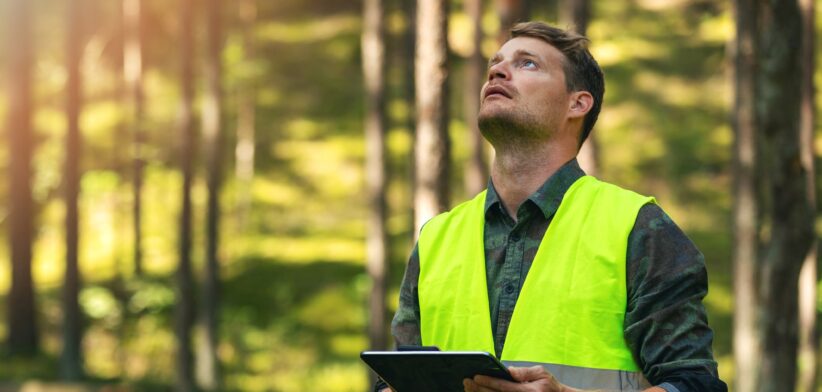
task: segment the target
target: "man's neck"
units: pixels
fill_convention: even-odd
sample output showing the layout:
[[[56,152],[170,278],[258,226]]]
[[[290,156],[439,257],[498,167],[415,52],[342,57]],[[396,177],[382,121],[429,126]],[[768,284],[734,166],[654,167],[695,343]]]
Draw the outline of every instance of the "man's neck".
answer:
[[[494,187],[507,213],[516,221],[518,208],[527,198],[535,192],[562,166],[575,157],[576,151],[570,151],[550,145],[546,145],[531,149],[527,152],[519,151],[512,152],[498,151],[493,164],[491,174]]]

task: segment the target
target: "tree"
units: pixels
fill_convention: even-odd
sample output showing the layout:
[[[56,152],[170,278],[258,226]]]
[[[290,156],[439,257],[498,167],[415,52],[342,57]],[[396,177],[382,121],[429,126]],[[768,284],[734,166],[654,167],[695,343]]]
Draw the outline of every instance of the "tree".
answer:
[[[123,0],[124,24],[123,66],[127,92],[126,97],[126,106],[130,114],[129,119],[133,142],[132,148],[133,152],[132,162],[133,224],[134,246],[133,260],[135,274],[139,276],[143,274],[142,259],[142,197],[143,165],[142,146],[144,137],[143,132],[143,81],[143,60],[141,22],[141,14],[142,2],[138,0]]]
[[[585,35],[590,17],[590,0],[564,0],[559,2],[560,6],[559,12],[561,23],[581,35]],[[598,170],[598,147],[596,133],[592,132],[588,137],[580,149],[577,158],[581,167],[590,175],[596,175]]]
[[[499,15],[500,25],[497,38],[498,44],[502,45],[508,38],[509,31],[516,23],[525,21],[528,17],[528,13],[527,0],[495,0],[497,14]]]
[[[9,144],[9,208],[8,221],[12,268],[11,285],[8,301],[8,348],[11,354],[33,354],[39,350],[39,344],[33,283],[31,269],[34,228],[35,206],[32,196],[30,181],[32,177],[31,161],[34,148],[34,136],[32,126],[32,94],[31,87],[33,63],[32,24],[31,2],[27,0],[13,0],[9,2],[7,44],[8,52],[8,109],[6,130]]]
[[[207,168],[207,187],[208,191],[207,212],[207,242],[205,275],[203,287],[202,316],[205,335],[199,351],[197,379],[199,386],[205,390],[219,390],[219,374],[217,354],[219,302],[219,262],[218,257],[219,235],[219,218],[220,212],[219,199],[221,176],[222,117],[221,64],[222,43],[221,22],[221,0],[207,0],[206,7],[207,52],[205,58],[205,88],[202,109],[202,129],[205,146],[205,156]]]
[[[448,134],[448,124],[447,57],[448,53],[447,38],[447,0],[420,0],[417,5],[417,46],[415,62],[416,106],[417,121],[415,143],[415,235],[418,233],[423,223],[448,207],[450,160],[450,140]]]
[[[800,0],[802,24],[802,64],[800,136],[801,159],[806,171],[806,180],[807,198],[810,204],[811,216],[816,216],[815,169],[814,161],[815,157],[814,144],[815,114],[814,84],[813,79],[815,66],[814,49],[815,41],[814,2],[809,0]],[[818,362],[817,352],[818,348],[817,319],[817,245],[814,239],[806,256],[800,273],[799,292],[800,353],[799,360],[800,368],[798,380],[799,390],[807,392],[816,391]]]
[[[763,3],[760,31],[761,48],[759,82],[761,97],[757,97],[762,139],[761,150],[763,160],[769,163],[763,172],[765,181],[762,216],[768,219],[765,227],[771,235],[764,242],[760,262],[760,298],[762,302],[759,322],[762,327],[762,391],[775,391],[794,390],[797,371],[798,319],[798,302],[797,297],[799,272],[813,239],[813,217],[806,189],[806,167],[802,166],[800,152],[800,95],[795,93],[801,89],[801,45],[794,44],[801,41],[801,20],[799,8],[795,0]]]
[[[401,38],[403,81],[403,99],[408,108],[405,125],[408,130],[411,140],[416,140],[416,98],[415,75],[416,37],[416,0],[400,0],[401,10],[407,21]],[[408,194],[416,195],[416,148],[412,142],[408,160],[410,164],[407,171],[408,185]],[[413,200],[409,204],[410,232],[415,233],[416,224],[415,220],[416,214],[415,204]],[[416,233],[410,237],[416,239]]]
[[[756,261],[758,256],[758,203],[755,180],[757,169],[756,159],[757,137],[756,95],[757,29],[758,9],[757,0],[736,0],[734,7],[737,30],[734,46],[734,78],[735,88],[734,127],[733,186],[734,201],[733,206],[733,249],[734,321],[733,342],[736,371],[735,389],[742,392],[752,392],[758,383],[759,357],[761,351],[756,319],[757,289]]]
[[[241,184],[238,188],[238,221],[241,228],[246,228],[248,215],[251,208],[251,184],[254,176],[255,146],[256,89],[253,80],[249,77],[240,84],[237,93],[238,110],[237,115],[237,142],[235,152],[236,165],[235,170],[235,176]],[[238,3],[244,53],[244,61],[247,71],[255,60],[254,26],[256,21],[257,9],[256,0],[243,0]]]
[[[181,99],[178,117],[179,149],[179,163],[183,178],[181,210],[179,218],[179,249],[175,291],[176,298],[175,315],[175,334],[177,342],[176,363],[176,390],[181,391],[194,391],[193,360],[191,341],[191,332],[194,319],[194,300],[191,255],[192,241],[192,209],[191,190],[194,174],[195,134],[193,112],[194,90],[194,72],[193,65],[194,43],[193,20],[193,0],[181,0],[179,9],[180,29],[179,33],[180,63],[180,77]]]
[[[385,29],[383,23],[385,11],[381,0],[365,0],[363,7],[362,62],[365,86],[365,127],[367,195],[370,208],[368,223],[367,246],[367,269],[372,285],[369,300],[369,323],[368,327],[369,347],[375,350],[383,350],[387,348],[386,327],[386,312],[385,301],[387,281],[388,238],[386,226],[387,216],[386,190],[387,186],[387,173],[385,135],[386,131],[385,100],[386,96],[385,79]]]
[[[79,380],[83,374],[81,341],[82,337],[81,314],[78,301],[80,282],[78,263],[78,203],[80,172],[79,163],[81,140],[79,125],[79,118],[82,106],[82,95],[81,88],[82,82],[80,69],[82,46],[82,26],[83,4],[82,0],[72,0],[67,3],[67,36],[66,64],[67,68],[66,109],[67,124],[64,184],[66,215],[65,221],[66,265],[63,293],[63,346],[60,361],[61,376],[68,380]]]
[[[464,96],[465,117],[468,129],[469,160],[467,164],[465,178],[465,187],[468,195],[472,195],[480,192],[486,187],[488,179],[488,166],[485,154],[485,145],[476,120],[479,108],[481,86],[485,78],[486,72],[486,66],[482,51],[483,34],[481,21],[482,17],[482,0],[465,0],[464,5],[465,11],[472,23],[472,49],[467,59],[466,70],[466,78]]]
[[[800,58],[801,22],[799,9],[795,1],[767,2],[752,2],[739,0],[737,4],[737,58],[736,169],[735,250],[734,255],[737,302],[735,353],[738,360],[737,391],[772,391],[793,390],[797,374],[798,308],[797,294],[800,269],[813,240],[812,211],[806,187],[806,168],[802,163],[800,147],[800,89],[802,72]]]

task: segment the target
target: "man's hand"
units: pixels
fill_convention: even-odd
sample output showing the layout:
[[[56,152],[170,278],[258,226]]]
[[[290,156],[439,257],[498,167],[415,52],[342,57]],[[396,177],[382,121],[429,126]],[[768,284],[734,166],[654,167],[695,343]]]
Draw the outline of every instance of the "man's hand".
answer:
[[[466,392],[574,392],[576,390],[561,384],[555,377],[541,366],[527,367],[529,368],[513,367],[508,368],[511,375],[517,382],[513,382],[481,375],[476,376],[471,379],[464,379],[463,384]]]

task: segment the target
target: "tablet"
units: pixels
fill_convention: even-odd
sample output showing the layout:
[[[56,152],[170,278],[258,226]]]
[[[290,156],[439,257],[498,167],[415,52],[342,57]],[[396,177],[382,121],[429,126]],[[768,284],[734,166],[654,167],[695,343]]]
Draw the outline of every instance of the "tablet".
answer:
[[[464,391],[463,379],[472,377],[476,375],[484,375],[514,381],[510,374],[502,363],[494,356],[486,352],[460,351],[366,351],[361,353],[361,359],[383,379],[389,386],[397,392],[414,392],[418,391],[443,392]]]

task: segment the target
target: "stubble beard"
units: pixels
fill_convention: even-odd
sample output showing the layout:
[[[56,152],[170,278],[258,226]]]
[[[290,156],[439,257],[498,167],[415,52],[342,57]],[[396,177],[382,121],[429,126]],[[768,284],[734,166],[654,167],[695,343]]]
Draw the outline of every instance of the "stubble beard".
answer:
[[[484,112],[481,106],[477,120],[479,129],[482,135],[494,148],[497,154],[521,153],[533,149],[546,140],[547,134],[544,129],[544,125],[533,115],[524,111],[512,110],[506,110],[499,108],[487,108]]]

